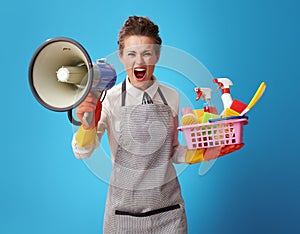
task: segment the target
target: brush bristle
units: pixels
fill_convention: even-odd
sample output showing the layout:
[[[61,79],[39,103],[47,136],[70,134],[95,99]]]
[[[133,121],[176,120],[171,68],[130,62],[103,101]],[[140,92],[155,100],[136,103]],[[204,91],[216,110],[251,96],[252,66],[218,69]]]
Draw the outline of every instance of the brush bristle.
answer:
[[[183,125],[193,125],[198,123],[197,118],[194,114],[187,114],[183,116],[180,122],[182,126]]]

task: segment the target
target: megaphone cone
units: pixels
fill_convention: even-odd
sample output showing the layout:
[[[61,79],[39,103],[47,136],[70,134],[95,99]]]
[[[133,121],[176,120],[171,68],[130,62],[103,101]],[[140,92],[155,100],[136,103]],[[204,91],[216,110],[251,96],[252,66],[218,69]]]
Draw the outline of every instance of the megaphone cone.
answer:
[[[45,107],[53,111],[61,112],[66,111],[70,112],[70,111],[78,106],[87,96],[89,92],[93,92],[99,96],[105,91],[111,88],[116,83],[116,73],[113,67],[103,61],[92,62],[89,55],[82,45],[72,39],[63,37],[58,37],[46,41],[36,50],[30,62],[29,69],[29,82],[31,90],[37,100]]]

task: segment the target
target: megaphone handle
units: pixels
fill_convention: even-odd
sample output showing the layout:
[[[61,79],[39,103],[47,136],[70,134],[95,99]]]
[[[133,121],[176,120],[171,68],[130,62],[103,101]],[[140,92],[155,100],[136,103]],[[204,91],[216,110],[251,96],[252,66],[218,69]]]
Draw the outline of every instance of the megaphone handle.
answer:
[[[82,123],[86,126],[90,126],[91,122],[92,122],[94,113],[92,112],[84,112],[83,118],[82,119]]]
[[[81,124],[81,122],[74,119],[73,116],[72,109],[68,111],[68,118],[70,122],[76,126],[80,126]]]
[[[81,126],[82,124],[82,123],[86,126],[89,126],[91,123],[93,119],[93,114],[95,113],[91,112],[85,112],[83,116],[82,122],[78,121],[73,118],[73,115],[72,110],[69,110],[68,113],[68,118],[70,122],[76,126]]]
[[[84,112],[82,120],[82,123],[86,126],[90,126],[93,120],[94,112]],[[102,103],[106,95],[106,90],[99,90],[97,91],[92,93],[93,97],[99,99]]]

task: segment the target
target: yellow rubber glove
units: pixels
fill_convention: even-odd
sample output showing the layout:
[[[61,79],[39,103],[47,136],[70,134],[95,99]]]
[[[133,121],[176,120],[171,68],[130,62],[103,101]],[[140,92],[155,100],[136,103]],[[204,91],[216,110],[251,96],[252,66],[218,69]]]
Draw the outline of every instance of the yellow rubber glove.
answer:
[[[207,161],[218,158],[225,155],[229,154],[240,149],[244,146],[244,143],[239,143],[241,144],[226,145],[218,146],[210,148],[207,149],[204,155],[204,160]]]
[[[87,130],[82,126],[81,125],[75,136],[75,138],[76,142],[79,147],[84,148],[91,146],[94,144],[96,135],[97,133],[97,128],[95,127],[92,129]]]
[[[199,149],[197,150],[187,150],[185,157],[185,163],[192,164],[198,163],[204,160],[204,155],[205,149]]]
[[[86,126],[82,124],[76,134],[75,139],[78,146],[82,148],[85,148],[93,145],[95,141],[95,139],[97,132],[97,126],[98,122],[101,118],[102,104],[99,99],[94,97],[92,93],[89,93],[85,100],[78,106],[76,114],[80,121],[82,122],[83,116],[85,112],[93,112],[93,119],[90,124],[90,126]]]

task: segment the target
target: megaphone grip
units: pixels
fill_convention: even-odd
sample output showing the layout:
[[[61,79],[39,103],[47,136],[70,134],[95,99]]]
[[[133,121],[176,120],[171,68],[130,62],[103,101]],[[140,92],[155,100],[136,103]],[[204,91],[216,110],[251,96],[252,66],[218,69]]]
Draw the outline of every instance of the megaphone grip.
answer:
[[[93,123],[92,122],[94,114],[93,112],[84,112],[83,116],[82,121],[83,124],[88,127],[89,126]]]
[[[84,112],[82,122],[82,124],[88,127],[92,125],[93,126],[92,120],[96,126],[101,117],[102,105],[101,101],[99,98],[96,105],[96,107],[95,111],[91,112]],[[103,91],[100,96],[101,98],[103,93]]]

